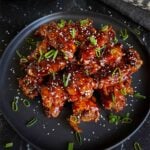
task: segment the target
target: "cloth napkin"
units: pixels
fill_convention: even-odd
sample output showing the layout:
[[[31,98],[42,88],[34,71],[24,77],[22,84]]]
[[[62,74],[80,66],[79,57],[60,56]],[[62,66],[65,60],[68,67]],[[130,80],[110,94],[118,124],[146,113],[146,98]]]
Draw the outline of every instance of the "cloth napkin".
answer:
[[[148,0],[98,0],[101,1],[106,4],[122,13],[123,15],[127,16],[132,19],[132,20],[136,22],[150,31],[150,1]]]

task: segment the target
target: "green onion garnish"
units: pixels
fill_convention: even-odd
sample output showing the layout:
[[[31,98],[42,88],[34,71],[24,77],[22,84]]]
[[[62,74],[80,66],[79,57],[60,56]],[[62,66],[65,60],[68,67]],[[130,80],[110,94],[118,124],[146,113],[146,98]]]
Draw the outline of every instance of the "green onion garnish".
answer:
[[[126,123],[127,124],[132,122],[132,119],[128,116],[131,114],[127,113],[126,114],[125,116],[121,116],[117,115],[111,113],[109,116],[109,123],[112,123],[118,125],[118,123]]]
[[[30,37],[29,38],[28,37],[26,41],[27,43],[28,44],[29,44],[33,46],[37,45],[36,44],[36,43],[35,39],[34,39]]]
[[[20,59],[20,63],[27,63],[28,61],[28,59],[24,57]]]
[[[70,32],[71,35],[73,39],[74,39],[76,35],[76,31],[75,28],[72,28]]]
[[[53,72],[52,73],[53,80],[57,79],[56,78],[56,74],[57,73]]]
[[[70,20],[69,19],[68,24],[72,24],[73,22],[74,21]]]
[[[92,45],[95,45],[93,46],[97,45],[97,39],[93,36],[92,35],[89,39]]]
[[[13,146],[13,142],[8,142],[10,143],[6,143],[4,146],[4,148],[12,148]]]
[[[18,50],[16,50],[16,54],[17,54],[19,58],[22,58],[22,56]]]
[[[53,58],[52,56],[53,62],[56,58],[58,53],[58,51],[57,49],[54,53]]]
[[[83,19],[85,20],[80,20],[80,24],[81,26],[85,26],[88,25],[89,21],[89,19]]]
[[[136,98],[141,99],[146,99],[146,96],[142,95],[139,93],[134,93],[134,95],[132,95]]]
[[[46,59],[53,58],[51,59],[55,60],[56,56],[57,58],[58,50],[55,50],[53,49],[49,51],[44,54],[44,56]]]
[[[47,59],[51,58],[54,54],[55,50],[51,50],[47,52],[44,54],[44,57]]]
[[[125,41],[128,37],[128,34],[126,29],[122,30],[121,29],[120,34],[121,38]]]
[[[127,95],[127,93],[126,88],[122,88],[120,91],[122,95]]]
[[[108,31],[109,27],[108,25],[104,25],[103,27],[102,25],[101,31],[103,32]]]
[[[107,47],[105,46],[107,45],[105,45],[101,47],[97,47],[95,50],[97,58],[98,57],[102,56],[101,55],[102,50]]]
[[[121,76],[121,72],[120,68],[117,67],[117,69],[116,67],[112,73],[112,77],[116,75],[118,71],[119,75],[120,76]]]
[[[68,145],[68,150],[73,150],[74,148],[74,143],[73,142],[69,142]]]
[[[111,113],[109,116],[109,123],[112,123],[118,125],[119,121],[120,123],[121,117],[117,115],[115,115]]]
[[[135,142],[134,145],[134,150],[142,150],[142,148],[138,142]]]
[[[89,70],[85,69],[87,70],[84,71],[87,76],[89,75]]]
[[[43,61],[43,54],[44,54],[42,50],[41,49],[39,50],[40,56],[38,60],[39,63],[42,59]]]
[[[135,34],[139,36],[141,33],[142,32],[138,29],[136,27],[133,31]]]
[[[114,104],[116,102],[116,98],[114,94],[112,94],[112,100]]]
[[[121,122],[124,123],[131,123],[132,121],[132,119],[128,116],[131,114],[127,113],[126,114],[122,119]]]
[[[30,102],[26,99],[25,100],[24,98],[23,103],[25,107],[30,107]]]
[[[75,43],[78,47],[81,43],[79,41],[75,41]]]
[[[63,82],[65,87],[67,87],[68,86],[71,75],[71,73],[68,73],[67,77],[64,73],[63,76]]]
[[[115,35],[114,41],[113,39],[114,44],[117,44],[118,43],[118,39]]]
[[[12,102],[12,110],[16,112],[18,111],[18,99],[14,99]]]
[[[61,28],[63,28],[65,26],[66,22],[65,20],[61,19],[59,23],[58,22],[58,27]]]
[[[78,143],[81,144],[82,144],[82,138],[80,133],[76,132],[75,133],[75,137]]]
[[[31,120],[27,122],[26,127],[30,127],[36,124],[38,120],[37,118],[32,118]]]

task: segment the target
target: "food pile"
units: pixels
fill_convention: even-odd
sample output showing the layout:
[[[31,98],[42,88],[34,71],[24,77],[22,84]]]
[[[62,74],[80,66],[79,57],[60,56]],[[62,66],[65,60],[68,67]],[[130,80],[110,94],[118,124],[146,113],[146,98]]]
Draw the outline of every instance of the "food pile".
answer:
[[[94,28],[92,20],[88,19],[85,19],[74,22],[70,20],[69,21],[61,20],[58,22],[51,22],[40,26],[35,33],[35,36],[41,37],[43,39],[36,44],[36,48],[26,57],[27,61],[20,61],[21,66],[25,72],[25,76],[19,79],[19,85],[23,92],[28,98],[33,99],[37,96],[41,96],[43,108],[47,117],[58,117],[63,108],[64,104],[68,102],[72,104],[72,114],[68,119],[69,123],[74,130],[78,132],[82,131],[79,127],[80,121],[87,122],[93,121],[97,122],[100,118],[100,109],[97,103],[101,103],[105,109],[117,112],[122,111],[126,104],[126,94],[133,94],[133,89],[131,86],[132,74],[136,72],[140,68],[143,63],[137,51],[132,48],[126,48],[117,40],[115,32],[111,25],[106,25],[98,29]],[[99,93],[101,99],[96,99],[93,94],[95,92]]]

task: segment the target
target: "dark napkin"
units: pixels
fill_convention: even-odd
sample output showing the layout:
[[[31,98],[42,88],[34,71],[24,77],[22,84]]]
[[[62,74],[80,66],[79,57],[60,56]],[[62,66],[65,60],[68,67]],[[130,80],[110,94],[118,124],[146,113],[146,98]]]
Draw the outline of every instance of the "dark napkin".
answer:
[[[101,1],[115,9],[122,13],[122,14],[127,16],[131,18],[131,19],[144,27],[149,30],[150,30],[150,11],[145,9],[142,9],[142,7],[138,7],[132,4],[133,3],[128,3],[121,0],[98,0]]]

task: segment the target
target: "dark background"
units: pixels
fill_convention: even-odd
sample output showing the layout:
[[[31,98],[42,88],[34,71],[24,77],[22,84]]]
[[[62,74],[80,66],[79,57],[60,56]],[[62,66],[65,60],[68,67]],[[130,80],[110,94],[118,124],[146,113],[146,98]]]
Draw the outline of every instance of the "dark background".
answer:
[[[125,23],[128,26],[133,28],[137,28],[141,30],[140,41],[147,47],[149,42],[150,44],[150,32],[134,22],[128,18],[122,15],[114,9],[109,7],[107,4],[107,6],[99,0],[100,1],[88,0],[40,0],[0,0],[0,56],[1,56],[8,44],[14,37],[18,32],[30,23],[35,20],[39,18],[55,12],[62,11],[67,11],[71,10],[78,11],[92,11],[101,13],[109,16],[115,18],[121,22]],[[13,130],[4,119],[2,114],[0,114],[0,145],[2,146],[6,143],[12,141],[14,144],[13,150],[29,150],[34,149],[28,144],[20,139],[20,138]],[[132,150],[134,142],[138,142],[142,146],[143,150],[149,150],[150,148],[150,124],[149,117],[147,120],[138,132],[125,142],[121,145],[114,149],[117,150]],[[0,150],[2,149],[1,147]]]

